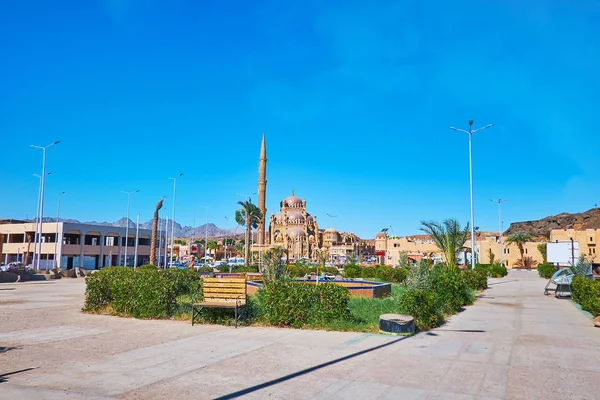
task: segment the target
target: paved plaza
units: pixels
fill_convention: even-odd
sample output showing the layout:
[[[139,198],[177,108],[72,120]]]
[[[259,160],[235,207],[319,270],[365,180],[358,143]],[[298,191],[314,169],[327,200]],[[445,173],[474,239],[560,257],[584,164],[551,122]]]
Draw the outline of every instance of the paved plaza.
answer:
[[[212,325],[194,325],[180,321],[147,321],[81,313],[85,287],[83,279],[28,283],[0,284],[0,399],[207,399],[211,398],[334,399],[594,399],[600,398],[600,330],[569,301],[542,295],[545,282],[535,272],[511,271],[506,278],[490,280],[490,288],[482,293],[476,304],[450,319],[443,327],[408,338],[366,334],[254,327],[237,328]]]

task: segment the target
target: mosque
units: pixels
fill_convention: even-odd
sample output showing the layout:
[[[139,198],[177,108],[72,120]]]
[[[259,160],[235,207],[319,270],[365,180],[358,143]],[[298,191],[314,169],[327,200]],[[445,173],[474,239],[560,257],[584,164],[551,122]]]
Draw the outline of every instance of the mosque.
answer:
[[[360,244],[360,239],[354,234],[337,232],[334,228],[320,229],[316,217],[307,212],[306,200],[303,200],[292,191],[291,195],[281,201],[279,211],[264,219],[257,229],[257,241],[252,247],[252,252],[262,252],[274,247],[281,247],[285,249],[289,260],[307,259],[313,261],[318,259],[319,254],[327,254],[331,261],[341,261],[350,254],[354,253]],[[258,183],[258,206],[263,215],[267,216],[266,203],[266,165],[267,161],[265,138],[263,134],[258,167],[259,176]],[[265,221],[269,222],[269,227],[265,231]]]

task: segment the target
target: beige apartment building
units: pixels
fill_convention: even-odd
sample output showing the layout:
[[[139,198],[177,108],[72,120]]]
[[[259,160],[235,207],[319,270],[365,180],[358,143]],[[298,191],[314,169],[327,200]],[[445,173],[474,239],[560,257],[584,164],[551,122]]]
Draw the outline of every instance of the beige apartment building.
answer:
[[[399,264],[401,253],[405,253],[410,261],[417,262],[423,259],[429,259],[434,261],[434,263],[444,261],[441,253],[429,235],[416,235],[401,237],[389,237],[384,233],[380,233],[376,236],[375,245],[378,262],[394,266]],[[479,236],[476,242],[476,250],[478,259],[480,263],[490,263],[490,257],[489,252],[491,248],[496,263],[502,259],[508,268],[514,267],[520,257],[520,252],[516,245],[506,246],[506,237],[503,238],[504,245],[502,251],[502,257],[500,257],[500,246],[497,235],[490,235],[488,234]],[[537,248],[537,245],[544,242],[529,242],[524,245],[524,255],[532,257],[536,263],[541,263],[543,259],[541,254]],[[470,246],[470,239],[467,240],[466,246]],[[464,257],[462,254],[459,259]]]
[[[593,264],[600,264],[600,250],[597,250],[598,244],[600,244],[600,229],[586,229],[582,230],[568,229],[556,229],[551,231],[550,236],[550,242],[561,241],[569,241],[572,239],[579,243],[580,254],[586,256]]]
[[[67,269],[75,268],[98,269],[105,266],[118,265],[125,265],[125,245],[126,227],[120,227],[61,222],[55,223],[42,223],[42,238],[40,260],[39,267],[33,259],[36,223],[27,223],[0,224],[0,234],[4,234],[4,243],[2,247],[1,262],[6,264],[18,261],[30,265],[34,265],[39,269],[50,269],[56,267]],[[137,237],[137,259],[134,265],[141,265],[149,262],[151,230],[147,229],[139,229]],[[127,244],[127,265],[133,266],[136,249],[136,228],[129,228]]]

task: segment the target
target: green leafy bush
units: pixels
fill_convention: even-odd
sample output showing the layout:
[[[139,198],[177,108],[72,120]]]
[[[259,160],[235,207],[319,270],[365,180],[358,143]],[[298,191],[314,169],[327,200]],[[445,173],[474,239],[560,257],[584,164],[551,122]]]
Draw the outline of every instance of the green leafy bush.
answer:
[[[546,279],[550,279],[555,272],[557,271],[557,267],[551,264],[538,264],[537,268],[539,276]]]
[[[492,264],[489,269],[488,272],[488,276],[494,278],[500,278],[506,276],[508,273],[507,269],[504,265],[496,264]]]
[[[431,283],[436,299],[438,305],[441,311],[446,314],[455,314],[462,306],[474,303],[474,297],[463,276],[463,274],[458,267],[449,267],[438,265],[433,267],[431,277],[432,281]]]
[[[298,327],[309,324],[316,324],[323,323],[337,319],[343,319],[348,317],[348,309],[349,295],[347,289],[333,284],[325,283],[317,285],[278,281],[273,281],[261,290],[261,300],[263,305],[265,318],[271,325]]]
[[[375,268],[375,277],[379,280],[387,282],[392,282],[394,281],[395,271],[391,266],[381,265],[380,265]]]
[[[340,273],[338,268],[334,267],[320,267],[318,268],[319,274],[326,274],[339,275]]]
[[[291,278],[301,278],[305,276],[308,273],[309,269],[308,267],[304,265],[290,264],[285,267],[288,271]]]
[[[199,268],[199,272],[204,273],[210,273],[214,272],[214,269],[212,267],[204,266]]]
[[[343,276],[350,279],[355,278],[361,277],[362,272],[362,268],[358,265],[354,264],[349,264],[345,266],[344,267]]]
[[[482,290],[487,289],[487,271],[483,270],[470,270],[468,269],[462,272],[462,273],[468,287],[473,290]]]
[[[376,278],[377,278],[377,267],[373,266],[369,266],[367,267],[363,267],[361,272],[361,276],[363,279]]]
[[[241,273],[249,273],[247,272],[255,273],[259,272],[258,267],[257,265],[252,266],[252,265],[247,267],[243,266],[236,266],[234,267],[232,272]]]
[[[171,268],[166,270],[162,272],[167,275],[169,279],[174,282],[175,286],[176,295],[189,294],[196,292],[200,283],[200,277],[198,273],[194,268],[190,268],[180,269]]]
[[[413,316],[416,325],[419,330],[427,330],[437,326],[444,320],[439,310],[434,293],[430,291],[421,289],[407,289],[399,299],[399,306],[402,311],[407,314]]]
[[[228,265],[222,265],[218,267],[218,270],[221,272],[229,272],[230,268]]]
[[[572,286],[572,299],[581,305],[582,309],[589,312],[593,315],[598,317],[600,314],[600,281],[593,280],[580,276],[576,276],[573,281]]]
[[[400,283],[404,283],[407,278],[408,274],[408,270],[402,267],[398,267],[394,269],[394,275],[393,282]]]
[[[174,269],[160,270],[156,268],[147,267],[134,269],[127,267],[105,267],[86,278],[86,294],[84,310],[91,311],[98,311],[110,306],[115,313],[130,315],[137,318],[164,318],[172,315],[176,308],[176,298],[178,294],[188,293],[194,285],[199,286],[199,278],[194,270],[180,270]]]
[[[155,265],[151,264],[145,264],[140,266],[136,267],[139,269],[157,269],[159,268]]]

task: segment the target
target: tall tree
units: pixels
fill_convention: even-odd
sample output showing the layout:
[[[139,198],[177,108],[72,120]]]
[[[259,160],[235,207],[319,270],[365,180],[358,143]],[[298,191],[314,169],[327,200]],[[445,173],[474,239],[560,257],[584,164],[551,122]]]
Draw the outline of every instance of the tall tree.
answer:
[[[216,262],[216,252],[219,247],[219,246],[216,240],[209,240],[207,244],[207,249],[212,251],[212,252],[214,255],[214,259]]]
[[[464,249],[464,245],[467,239],[469,228],[469,223],[463,228],[460,227],[460,223],[455,219],[451,218],[445,220],[440,223],[432,221],[421,221],[422,226],[421,230],[429,234],[438,248],[442,253],[447,264],[450,266],[456,265],[456,253]]]
[[[246,228],[245,243],[245,267],[249,265],[250,236],[252,228],[258,228],[263,216],[260,209],[250,201],[239,201],[238,203],[242,209],[236,210],[235,219],[238,224]]]
[[[506,243],[508,245],[514,244],[518,247],[520,254],[522,263],[525,261],[524,256],[524,244],[532,240],[532,236],[528,233],[524,232],[516,232],[507,238]]]
[[[165,197],[162,197],[156,205],[153,218],[151,237],[150,260],[150,264],[156,265],[156,258],[157,236],[158,224],[159,214],[159,210],[162,208]]]
[[[547,262],[547,243],[541,243],[537,245],[537,248],[541,255],[542,255],[543,263],[546,264]]]

